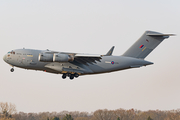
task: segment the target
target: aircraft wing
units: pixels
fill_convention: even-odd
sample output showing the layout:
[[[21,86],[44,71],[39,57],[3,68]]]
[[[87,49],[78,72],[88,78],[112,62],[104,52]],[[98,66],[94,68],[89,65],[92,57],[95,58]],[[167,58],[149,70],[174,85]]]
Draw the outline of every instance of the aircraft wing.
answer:
[[[79,63],[84,64],[88,66],[88,62],[89,64],[93,64],[97,62],[95,61],[102,62],[99,60],[103,59],[101,57],[103,56],[101,55],[87,54],[76,54],[74,57],[74,61]]]
[[[56,53],[67,54],[76,54],[76,53],[64,52],[52,51],[49,50],[48,52],[47,50],[42,52],[52,54]]]
[[[112,47],[107,53],[105,56],[111,56],[113,52],[115,46],[112,46]]]
[[[103,58],[101,58],[102,56],[103,55],[92,54],[88,54],[74,53],[62,52],[50,51],[48,50],[43,52],[51,54],[57,53],[68,54],[74,56],[74,61],[88,66],[88,62],[89,64],[93,64],[97,62],[95,61],[102,62],[99,60]]]

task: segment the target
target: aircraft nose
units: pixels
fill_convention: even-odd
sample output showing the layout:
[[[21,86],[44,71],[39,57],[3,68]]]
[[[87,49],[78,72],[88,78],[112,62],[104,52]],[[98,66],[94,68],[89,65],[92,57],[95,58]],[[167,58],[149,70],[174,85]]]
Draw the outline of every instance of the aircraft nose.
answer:
[[[3,60],[6,61],[6,55],[4,55]]]

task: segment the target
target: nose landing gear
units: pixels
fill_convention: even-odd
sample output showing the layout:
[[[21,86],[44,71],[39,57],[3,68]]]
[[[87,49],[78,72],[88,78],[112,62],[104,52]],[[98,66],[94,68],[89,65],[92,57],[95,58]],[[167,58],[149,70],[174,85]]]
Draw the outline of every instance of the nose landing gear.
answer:
[[[13,72],[14,72],[14,68],[11,68],[10,71]]]

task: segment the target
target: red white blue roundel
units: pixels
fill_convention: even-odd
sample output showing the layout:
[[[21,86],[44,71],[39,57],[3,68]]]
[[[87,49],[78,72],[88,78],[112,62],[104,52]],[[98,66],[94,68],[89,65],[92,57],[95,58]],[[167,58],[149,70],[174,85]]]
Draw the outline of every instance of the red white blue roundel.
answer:
[[[144,45],[142,45],[138,48],[140,48],[144,47]]]
[[[111,64],[114,64],[114,61],[112,61]]]

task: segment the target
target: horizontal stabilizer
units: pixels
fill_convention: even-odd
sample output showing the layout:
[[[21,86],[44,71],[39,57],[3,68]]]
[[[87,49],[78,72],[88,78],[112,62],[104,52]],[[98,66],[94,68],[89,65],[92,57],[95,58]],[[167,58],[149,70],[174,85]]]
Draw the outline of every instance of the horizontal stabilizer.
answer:
[[[158,32],[154,33],[156,32],[152,33],[154,32],[150,32],[145,34],[148,36],[154,36],[155,38],[155,36],[159,37],[164,36],[175,36],[175,34],[166,34],[156,33]]]
[[[146,34],[149,36],[175,36],[175,34]]]

